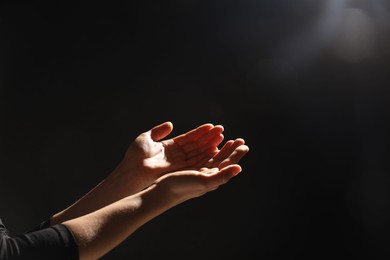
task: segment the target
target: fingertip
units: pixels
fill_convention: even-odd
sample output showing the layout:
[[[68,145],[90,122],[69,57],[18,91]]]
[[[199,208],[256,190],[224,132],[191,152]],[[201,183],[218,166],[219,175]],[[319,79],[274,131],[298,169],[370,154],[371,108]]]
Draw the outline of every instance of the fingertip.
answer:
[[[235,142],[237,142],[241,144],[245,144],[245,140],[242,138],[239,138],[235,139]]]
[[[213,128],[216,128],[220,129],[221,133],[222,132],[225,130],[223,126],[221,125],[217,125]]]
[[[170,121],[166,121],[165,124],[167,124],[172,130],[173,128],[173,123]]]
[[[231,145],[235,142],[232,140],[228,140],[226,143],[226,144]]]
[[[241,166],[239,165],[231,165],[231,168],[230,169],[233,177],[239,174],[242,170]]]
[[[203,124],[199,126],[195,129],[200,130],[203,132],[206,131],[209,131],[214,128],[214,125],[210,123],[207,123]]]
[[[173,128],[173,125],[171,121],[167,121],[163,122],[158,125],[157,125],[154,127],[153,128],[165,127],[168,126],[171,128]]]
[[[231,164],[233,165],[226,166],[223,168],[221,169],[224,170],[228,171],[234,176],[241,172],[242,171],[242,167],[238,164]]]
[[[242,145],[238,148],[240,149],[244,152],[246,153],[249,152],[250,149],[249,148],[247,145]]]
[[[210,123],[206,123],[200,126],[201,127],[206,127],[213,128],[214,126],[214,124]]]
[[[154,127],[150,130],[151,138],[155,141],[157,141],[165,137],[171,133],[173,129],[173,124],[169,121],[167,121],[163,123]]]

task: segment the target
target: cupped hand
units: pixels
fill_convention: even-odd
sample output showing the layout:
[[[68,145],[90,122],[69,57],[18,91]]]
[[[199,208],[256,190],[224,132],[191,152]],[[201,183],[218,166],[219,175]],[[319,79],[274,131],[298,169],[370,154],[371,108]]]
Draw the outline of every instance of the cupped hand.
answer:
[[[120,165],[122,170],[133,176],[143,188],[149,185],[159,177],[165,173],[181,169],[194,168],[206,162],[215,156],[218,152],[218,145],[223,141],[224,137],[222,133],[224,129],[221,125],[204,124],[184,134],[182,134],[170,139],[162,140],[172,132],[173,126],[171,122],[166,122],[152,128],[148,131],[141,134],[134,140],[127,150],[124,158]]]
[[[233,164],[221,169],[217,168],[202,168],[198,170],[186,170],[169,173],[159,178],[154,184],[157,188],[162,190],[162,194],[165,194],[165,197],[174,204],[178,204],[189,199],[201,196],[211,191],[215,190],[220,186],[228,182],[232,178],[242,171],[241,166],[237,164]]]
[[[237,140],[230,140],[226,142],[220,150],[211,158],[204,162],[198,162],[197,168],[203,167],[212,168],[216,167],[222,169],[230,165],[237,164],[249,151],[249,147],[245,143],[244,139],[240,138],[235,139]]]

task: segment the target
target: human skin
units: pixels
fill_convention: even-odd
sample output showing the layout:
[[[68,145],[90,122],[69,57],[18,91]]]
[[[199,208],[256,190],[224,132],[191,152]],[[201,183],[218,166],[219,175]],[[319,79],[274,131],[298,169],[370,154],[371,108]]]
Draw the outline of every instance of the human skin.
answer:
[[[221,169],[215,168],[203,168],[200,170],[187,170],[174,172],[163,175],[150,186],[144,190],[115,202],[89,214],[67,221],[63,223],[73,234],[77,243],[79,252],[79,256],[81,260],[96,260],[106,254],[118,245],[140,227],[149,221],[175,206],[188,200],[205,194],[216,189],[227,182],[241,171],[241,167],[235,163]]]
[[[208,123],[201,125],[194,129],[173,138],[163,140],[173,131],[173,124],[168,121],[156,126],[145,132],[137,136],[127,149],[123,159],[113,171],[101,182],[85,195],[67,208],[53,215],[50,220],[51,224],[56,224],[88,214],[124,198],[132,195],[148,187],[160,177],[169,172],[177,171],[190,170],[201,171],[206,168],[217,168],[221,169],[239,162],[242,157],[248,152],[249,148],[245,145],[245,141],[239,138],[225,142],[222,148],[218,149],[224,138],[222,133],[224,130],[223,126]]]

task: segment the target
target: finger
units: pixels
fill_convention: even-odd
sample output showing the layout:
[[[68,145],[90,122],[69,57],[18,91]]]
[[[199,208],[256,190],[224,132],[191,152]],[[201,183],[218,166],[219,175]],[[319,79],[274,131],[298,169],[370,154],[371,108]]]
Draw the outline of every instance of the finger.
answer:
[[[215,150],[218,146],[223,140],[224,138],[223,134],[219,133],[215,135],[214,135],[212,139],[209,139],[209,142],[207,143],[202,144],[202,145],[197,142],[192,142],[187,144],[185,148],[182,149],[187,153],[187,158],[190,158],[195,157],[203,153],[207,150]],[[208,158],[209,159],[212,157]]]
[[[231,177],[233,177],[240,173],[242,171],[242,167],[241,166],[237,164],[233,164],[233,165],[228,166],[221,169],[220,170],[220,174],[227,175]]]
[[[228,140],[230,141],[227,141],[215,156],[210,161],[210,163],[214,164],[219,165],[221,161],[222,161],[232,152],[229,152],[230,149],[234,143],[234,141],[232,140]]]
[[[197,167],[209,167],[207,168],[217,167],[221,168],[220,165],[224,160],[224,166],[234,163],[236,163],[241,159],[244,154],[242,154],[245,150],[244,146],[236,152],[235,151],[238,147],[242,146],[246,142],[241,138],[234,140],[228,140],[219,151],[216,147],[218,146],[211,146],[203,148],[204,149],[195,150],[189,155],[187,155],[187,160],[193,165]],[[229,155],[231,157],[228,161]],[[223,139],[218,140],[222,141]]]
[[[150,135],[153,141],[157,141],[162,139],[164,138],[172,132],[173,128],[173,124],[170,122],[166,122],[154,127],[150,130]]]
[[[241,145],[232,152],[226,159],[222,161],[218,167],[220,169],[229,166],[227,165],[237,164],[249,151],[249,147],[245,145]]]
[[[180,146],[183,146],[190,141],[196,140],[197,139],[201,136],[209,131],[214,128],[214,125],[212,124],[206,123],[208,124],[204,124],[184,134],[178,136],[172,139]]]
[[[191,157],[187,157],[187,166],[192,167],[200,168],[201,167],[206,167],[210,168],[212,167],[208,167],[206,164],[218,151],[219,150],[214,147],[209,147],[209,148],[198,154]],[[217,167],[218,165],[214,166]]]
[[[206,174],[205,172],[204,176],[206,177],[205,180],[206,184],[210,190],[213,190],[226,183],[232,178],[237,175],[242,171],[242,169],[240,165],[235,164],[227,167],[225,167],[218,171],[213,171],[212,173]]]
[[[238,139],[225,143],[225,145],[223,146],[218,154],[216,154],[212,160],[213,164],[215,167],[219,165],[219,164],[230,156],[235,150],[235,149],[244,144],[245,144],[245,141],[243,139],[239,138]]]
[[[216,126],[208,132],[199,137],[196,141],[199,146],[202,146],[210,143],[213,139],[218,138],[219,138],[221,134],[224,130],[223,126],[219,125]]]
[[[204,168],[200,168],[198,171],[202,173],[210,175],[212,174],[216,174],[221,170],[219,169],[215,167],[216,168],[212,168],[202,167]]]
[[[223,130],[224,130],[222,126],[216,126],[211,129],[207,132],[206,132],[198,138],[194,140],[190,140],[182,146],[182,150],[188,155],[186,156],[194,156],[196,155],[203,150],[206,149],[211,146],[217,147],[222,141],[224,137],[222,134]]]

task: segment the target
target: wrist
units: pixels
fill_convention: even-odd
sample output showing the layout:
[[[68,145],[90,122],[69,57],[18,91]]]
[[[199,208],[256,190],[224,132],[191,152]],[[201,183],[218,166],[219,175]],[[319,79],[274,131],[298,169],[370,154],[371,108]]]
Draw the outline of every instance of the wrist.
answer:
[[[114,191],[116,191],[122,195],[122,197],[126,197],[136,193],[140,191],[145,188],[142,181],[139,177],[140,170],[138,170],[134,167],[130,167],[124,163],[122,161],[111,173],[108,177],[107,180],[112,187]]]
[[[134,196],[140,196],[144,208],[148,211],[153,215],[161,213],[175,206],[181,202],[170,192],[168,188],[158,183],[155,183],[150,186],[144,190]]]

